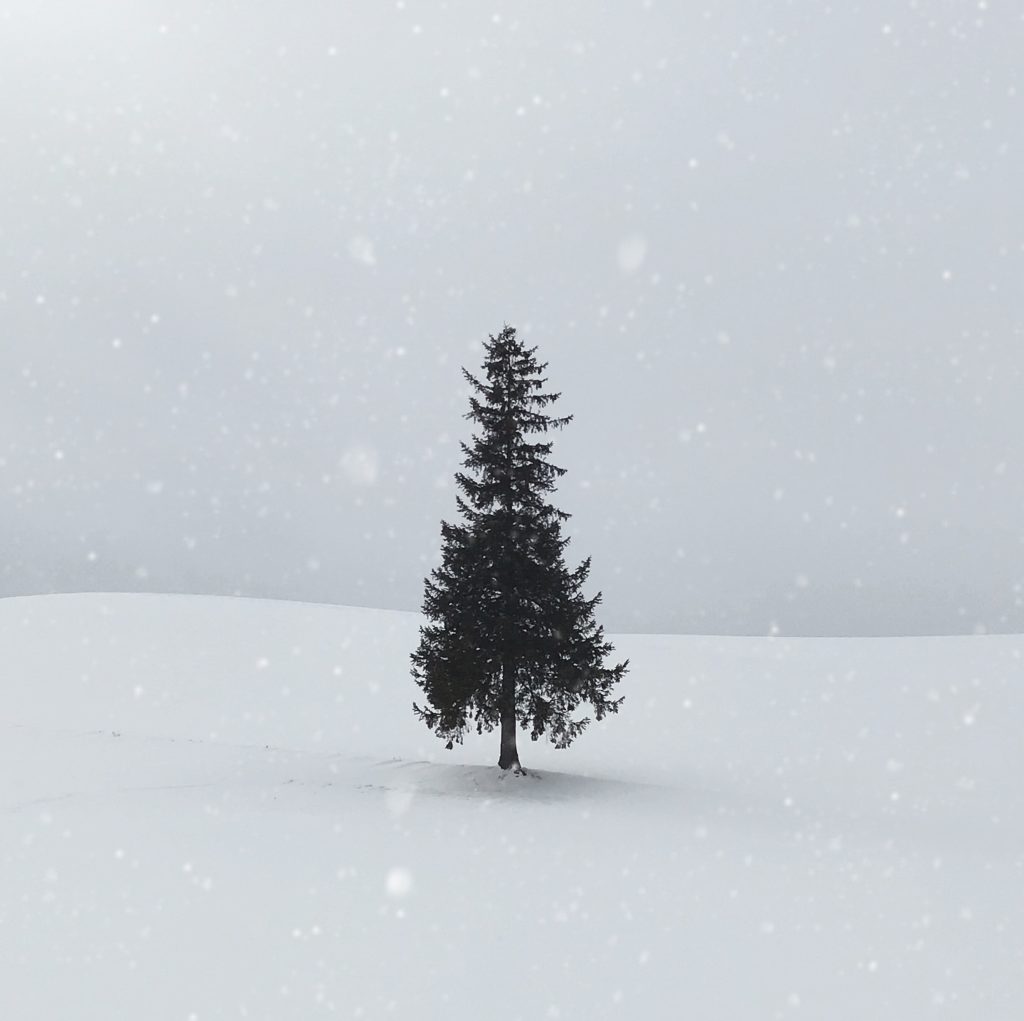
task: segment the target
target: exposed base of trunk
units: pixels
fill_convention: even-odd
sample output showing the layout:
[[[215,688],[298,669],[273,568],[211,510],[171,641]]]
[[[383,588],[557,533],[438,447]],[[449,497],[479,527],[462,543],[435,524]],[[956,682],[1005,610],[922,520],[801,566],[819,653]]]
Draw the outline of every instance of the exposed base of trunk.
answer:
[[[517,759],[509,763],[506,763],[500,759],[498,764],[501,769],[505,771],[511,770],[514,775],[527,775],[527,771],[521,765]]]

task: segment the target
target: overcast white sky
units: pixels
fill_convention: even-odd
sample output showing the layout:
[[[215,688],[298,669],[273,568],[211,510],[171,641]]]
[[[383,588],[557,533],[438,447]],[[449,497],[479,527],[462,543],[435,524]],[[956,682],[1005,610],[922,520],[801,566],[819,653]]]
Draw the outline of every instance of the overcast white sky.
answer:
[[[416,609],[444,516],[451,516],[466,397],[458,366],[476,367],[481,339],[509,321],[539,346],[574,424],[556,440],[575,556],[591,555],[610,630],[836,634],[1024,630],[1024,80],[1024,7],[1006,2],[437,3],[415,2],[0,2],[0,594],[86,589],[203,591]]]

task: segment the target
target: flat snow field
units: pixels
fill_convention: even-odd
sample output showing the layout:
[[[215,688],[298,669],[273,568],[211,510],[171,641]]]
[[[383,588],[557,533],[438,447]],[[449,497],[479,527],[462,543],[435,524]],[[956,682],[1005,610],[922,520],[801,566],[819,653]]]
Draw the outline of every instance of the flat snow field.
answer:
[[[247,600],[135,595],[76,595],[0,600],[0,1019],[62,1021],[352,1018],[503,1019],[1012,1019],[1024,1019],[1024,639],[1016,637],[803,640],[622,636],[615,643],[632,662],[623,710],[563,752],[522,739],[526,778],[500,776],[493,733],[448,753],[409,712],[417,692],[407,671],[420,620],[413,614]]]

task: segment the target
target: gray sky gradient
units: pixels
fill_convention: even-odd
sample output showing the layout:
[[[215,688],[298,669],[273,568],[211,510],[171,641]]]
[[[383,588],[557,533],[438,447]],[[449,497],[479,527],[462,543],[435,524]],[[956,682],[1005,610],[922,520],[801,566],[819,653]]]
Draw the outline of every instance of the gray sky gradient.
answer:
[[[480,341],[509,321],[539,346],[574,424],[557,439],[556,460],[569,469],[560,492],[578,557],[590,552],[611,630],[834,634],[1024,630],[1024,81],[1024,8],[1004,2],[716,3],[247,2],[0,2],[0,594],[86,589],[193,590],[416,609],[453,493],[466,397],[458,366],[478,365]]]

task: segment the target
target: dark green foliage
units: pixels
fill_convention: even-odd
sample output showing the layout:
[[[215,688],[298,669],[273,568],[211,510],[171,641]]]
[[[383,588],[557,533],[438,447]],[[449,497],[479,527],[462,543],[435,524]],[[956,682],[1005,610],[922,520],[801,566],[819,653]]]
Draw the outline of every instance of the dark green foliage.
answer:
[[[597,719],[617,711],[622,700],[611,696],[628,663],[605,667],[605,659],[613,650],[593,616],[601,595],[588,599],[582,591],[590,570],[589,558],[573,571],[563,561],[568,541],[561,528],[569,516],[546,501],[565,471],[548,460],[553,445],[544,434],[567,425],[572,417],[553,417],[545,412],[560,395],[544,392],[543,364],[517,339],[515,330],[508,326],[487,342],[482,380],[463,370],[471,389],[469,419],[478,428],[470,444],[462,444],[464,470],[456,475],[460,524],[442,523],[442,561],[426,581],[423,609],[428,620],[412,659],[413,675],[426,697],[426,705],[414,711],[443,741],[458,742],[472,725],[479,732],[502,726],[502,765],[519,767],[514,738],[517,723],[536,740],[544,733],[559,747],[567,747],[590,722],[575,711],[588,702]]]

